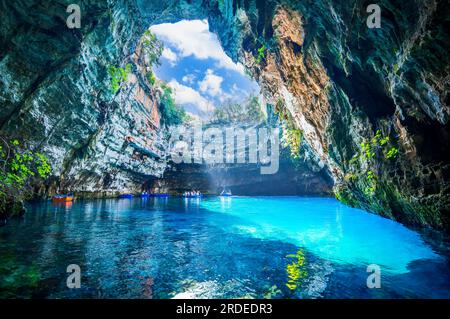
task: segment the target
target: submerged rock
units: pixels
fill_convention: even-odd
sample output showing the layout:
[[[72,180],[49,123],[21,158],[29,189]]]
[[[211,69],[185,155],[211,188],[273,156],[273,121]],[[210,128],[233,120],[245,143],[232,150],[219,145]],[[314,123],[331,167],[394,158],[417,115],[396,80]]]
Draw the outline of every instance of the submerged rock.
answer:
[[[219,282],[215,280],[211,280],[200,282],[193,280],[184,280],[185,287],[183,292],[175,293],[172,299],[216,299],[225,297],[232,298],[255,299],[255,292],[250,288],[246,286],[246,280],[240,280],[232,279],[223,282]]]

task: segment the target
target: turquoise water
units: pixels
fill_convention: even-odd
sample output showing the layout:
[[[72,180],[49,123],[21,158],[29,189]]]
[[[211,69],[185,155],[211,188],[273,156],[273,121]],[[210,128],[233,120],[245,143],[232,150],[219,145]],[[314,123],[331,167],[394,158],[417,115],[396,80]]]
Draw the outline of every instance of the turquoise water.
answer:
[[[330,198],[276,197],[240,197],[224,198],[212,197],[202,199],[162,198],[78,201],[69,206],[47,202],[32,204],[23,219],[11,219],[6,226],[0,228],[0,297],[75,298],[358,298],[450,298],[450,269],[447,255],[449,243],[429,239],[393,221],[356,209],[349,208]],[[294,261],[287,255],[296,253],[300,248],[306,259],[302,268],[306,275],[294,290],[287,288],[288,275],[285,268]],[[71,263],[81,267],[81,289],[69,289],[66,285],[67,274],[66,268]],[[375,263],[381,268],[381,289],[367,289],[367,267]]]
[[[343,264],[361,265],[378,264],[385,271],[395,273],[403,273],[408,272],[407,265],[415,260],[426,259],[439,259],[439,257],[430,247],[425,245],[418,234],[395,222],[357,209],[352,209],[330,198],[286,198],[267,198],[236,198],[229,201],[225,199],[201,202],[201,207],[228,215],[239,217],[242,222],[228,225],[228,231],[234,231],[258,238],[284,241],[306,248],[319,257]]]

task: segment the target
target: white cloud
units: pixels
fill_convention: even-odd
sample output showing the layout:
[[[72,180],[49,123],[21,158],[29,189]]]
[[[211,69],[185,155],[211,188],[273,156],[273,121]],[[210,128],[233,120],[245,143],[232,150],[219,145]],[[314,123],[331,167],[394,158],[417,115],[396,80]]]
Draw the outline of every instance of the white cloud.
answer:
[[[162,57],[166,59],[170,62],[172,66],[174,66],[178,59],[178,58],[175,52],[174,52],[169,48],[164,48],[164,49],[162,53]]]
[[[199,113],[206,115],[212,111],[214,107],[210,101],[205,98],[197,91],[187,86],[183,85],[179,83],[174,79],[167,84],[173,89],[174,94],[174,98],[176,103],[182,106],[187,105],[193,105]]]
[[[189,84],[192,84],[196,78],[195,75],[191,74],[190,74],[183,76],[182,81]]]
[[[209,69],[205,72],[205,76],[203,80],[198,82],[199,86],[201,92],[206,93],[211,96],[217,96],[223,94],[222,90],[221,85],[224,79],[223,78],[219,76],[214,74],[213,70]]]
[[[216,35],[209,31],[209,25],[207,20],[183,20],[173,24],[168,23],[156,25],[154,25],[149,29],[161,39],[168,42],[179,51],[179,54],[184,57],[194,56],[198,59],[204,60],[210,58],[216,60],[217,67],[233,70],[242,74],[244,74],[244,68],[240,63],[236,64],[224,52]]]

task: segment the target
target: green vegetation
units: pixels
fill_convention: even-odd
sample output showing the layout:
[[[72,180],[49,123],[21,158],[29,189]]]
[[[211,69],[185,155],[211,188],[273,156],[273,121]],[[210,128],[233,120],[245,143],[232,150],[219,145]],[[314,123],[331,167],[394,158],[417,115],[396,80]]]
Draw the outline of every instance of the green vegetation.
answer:
[[[334,191],[335,197],[337,200],[346,205],[349,206],[353,207],[357,205],[356,204],[353,194],[348,190],[350,189],[343,187],[335,187]]]
[[[255,59],[255,61],[258,65],[259,64],[265,59],[266,55],[266,48],[265,44],[261,44],[263,45],[257,50],[257,55]]]
[[[43,154],[24,149],[21,144],[17,139],[13,139],[8,142],[8,139],[0,137],[0,214],[6,214],[6,210],[11,208],[18,202],[20,202],[28,197],[31,190],[31,181],[38,178],[43,179],[47,178],[51,171],[51,167],[47,158]]]
[[[146,30],[143,35],[140,41],[141,56],[144,57],[145,71],[145,77],[148,83],[152,86],[156,85],[161,88],[162,92],[160,99],[159,109],[160,111],[162,125],[163,124],[167,126],[180,124],[187,120],[188,117],[184,109],[177,106],[172,95],[172,89],[165,83],[161,81],[157,81],[155,74],[152,70],[152,66],[156,64],[160,65],[160,58],[164,49],[164,44],[150,30]]]
[[[286,257],[295,259],[291,263],[287,265],[286,270],[288,278],[288,281],[286,285],[290,290],[295,290],[303,284],[304,280],[309,274],[305,268],[306,260],[303,250],[299,249],[296,254],[287,255]]]
[[[281,100],[276,105],[275,112],[282,124],[282,132],[281,145],[285,148],[289,148],[290,152],[291,158],[296,159],[300,158],[300,148],[302,140],[302,131],[296,127],[293,119],[288,110],[284,106]]]
[[[231,103],[227,104],[215,109],[213,115],[211,119],[211,123],[216,124],[227,124],[234,123],[247,124],[251,124],[255,125],[261,123],[265,118],[260,102],[256,96],[249,96],[245,102],[239,103]]]
[[[131,64],[128,64],[124,67],[126,68],[116,67],[112,65],[111,64],[108,68],[108,73],[110,77],[110,87],[112,94],[116,94],[120,88],[120,85],[124,82],[126,82],[129,74],[130,74],[131,70]]]
[[[168,86],[166,84],[162,84],[161,87],[163,91],[160,101],[161,120],[163,124],[167,126],[174,125],[178,125],[182,123],[187,119],[187,115],[184,109],[176,105],[174,100],[172,96],[172,89]]]
[[[145,59],[145,64],[147,65],[145,77],[150,85],[154,86],[156,82],[156,77],[152,70],[152,66],[156,64],[156,65],[160,65],[160,58],[164,49],[164,43],[158,39],[150,30],[146,30],[143,35],[140,43],[142,55]]]
[[[394,158],[396,157],[398,153],[398,149],[394,147],[392,147],[392,148],[388,150],[385,154],[385,158],[388,159]]]
[[[364,193],[367,195],[371,195],[375,193],[377,182],[376,184],[377,179],[375,174],[373,171],[369,170],[366,174],[366,178],[368,185],[364,190]]]
[[[293,128],[285,123],[283,123],[282,128],[282,146],[290,149],[290,154],[293,159],[296,159],[300,157],[300,147],[302,139],[302,131],[299,129]]]
[[[154,74],[150,69],[146,74],[146,78],[150,85],[151,84],[153,86],[155,85],[156,79],[155,75]]]
[[[140,48],[142,56],[145,58],[145,64],[149,66],[147,66],[147,70],[145,74],[146,79],[152,86],[155,84],[156,80],[155,76],[150,67],[155,64],[160,64],[159,60],[164,48],[163,43],[153,34],[148,30],[144,32],[144,33],[140,41]],[[108,74],[110,78],[110,89],[113,94],[115,94],[119,91],[121,84],[127,81],[128,77],[132,70],[132,65],[128,63],[124,68],[111,65],[107,67]]]
[[[146,30],[143,35],[141,39],[141,44],[142,52],[146,58],[146,63],[151,66],[154,64],[160,64],[159,60],[161,56],[164,49],[164,45],[150,30]]]
[[[376,134],[370,141],[366,141],[360,144],[361,150],[351,161],[354,161],[361,157],[368,161],[374,158],[381,153],[383,156],[379,159],[389,159],[394,158],[398,155],[398,150],[395,146],[391,145],[389,136],[382,137],[380,130],[377,130]]]
[[[364,141],[360,145],[360,149],[356,155],[350,160],[349,164],[354,164],[358,161],[362,161],[365,165],[366,169],[363,173],[365,176],[365,183],[366,185],[363,191],[366,196],[371,196],[375,193],[377,186],[379,165],[385,161],[396,158],[398,154],[398,148],[393,145],[389,136],[382,136],[381,131],[377,130],[375,135],[372,139]]]

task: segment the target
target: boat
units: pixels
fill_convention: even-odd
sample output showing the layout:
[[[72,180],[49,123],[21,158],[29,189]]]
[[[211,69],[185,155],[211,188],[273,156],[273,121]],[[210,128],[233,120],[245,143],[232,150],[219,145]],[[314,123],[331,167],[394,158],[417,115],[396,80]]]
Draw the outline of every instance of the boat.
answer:
[[[231,197],[232,195],[231,190],[223,190],[220,194],[221,197]]]
[[[72,202],[74,200],[74,196],[70,194],[66,195],[62,195],[56,195],[52,197],[52,201],[55,203],[63,203]]]
[[[124,199],[130,199],[134,197],[134,195],[132,194],[123,194],[119,195],[119,198]]]

